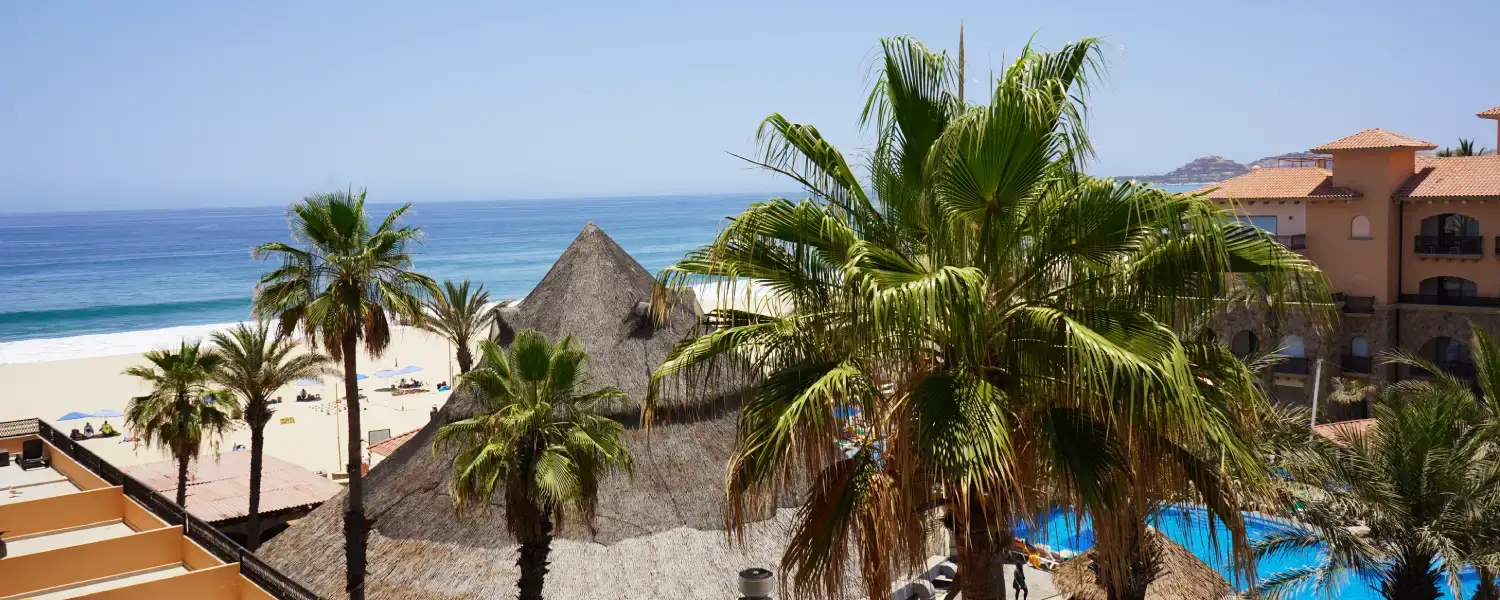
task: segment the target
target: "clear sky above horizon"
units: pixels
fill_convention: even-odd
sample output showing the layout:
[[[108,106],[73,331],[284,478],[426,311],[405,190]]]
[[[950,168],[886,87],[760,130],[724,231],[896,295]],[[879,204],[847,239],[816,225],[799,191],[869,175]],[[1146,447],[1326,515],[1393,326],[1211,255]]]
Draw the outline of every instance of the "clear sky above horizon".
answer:
[[[1092,169],[1098,175],[1163,173],[1199,155],[1218,154],[1243,162],[1319,144],[1368,127],[1380,127],[1447,145],[1464,136],[1495,147],[1495,125],[1473,114],[1500,104],[1500,2],[1061,2],[718,2],[346,3],[275,1],[260,2],[5,2],[0,12],[0,212],[53,210],[277,204],[350,183],[371,188],[372,199],[398,201],[753,192],[793,189],[786,181],[751,169],[726,153],[752,153],[755,127],[770,112],[815,125],[852,157],[867,143],[856,124],[879,37],[905,33],[955,52],[959,21],[965,24],[971,96],[981,97],[987,76],[1032,37],[1049,48],[1083,36],[1105,37],[1110,70],[1091,98],[1091,130],[1099,155]]]

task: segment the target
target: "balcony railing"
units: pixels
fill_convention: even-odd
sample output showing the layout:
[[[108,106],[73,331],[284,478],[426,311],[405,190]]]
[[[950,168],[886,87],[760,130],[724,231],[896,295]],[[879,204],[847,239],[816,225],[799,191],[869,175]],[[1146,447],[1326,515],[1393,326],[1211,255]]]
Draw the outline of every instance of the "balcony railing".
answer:
[[[1432,294],[1401,294],[1399,298],[1400,302],[1407,303],[1458,306],[1500,307],[1500,298],[1476,296],[1467,296]]]
[[[1415,253],[1421,255],[1483,256],[1483,238],[1479,236],[1415,236]]]
[[[124,495],[136,501],[170,525],[181,525],[185,536],[197,543],[227,563],[239,563],[239,573],[279,600],[321,600],[318,596],[269,565],[210,525],[189,513],[171,500],[113,466],[46,423],[34,418],[18,421],[0,422],[0,437],[36,435],[112,485],[122,486]]]
[[[1433,365],[1459,379],[1466,380],[1474,380],[1476,377],[1476,369],[1474,363],[1467,361],[1436,361]],[[1427,370],[1416,367],[1411,367],[1411,375],[1417,377],[1431,377],[1434,375]]]
[[[1343,296],[1342,299],[1344,303],[1342,312],[1348,314],[1373,314],[1374,310],[1374,296]]]
[[[1305,375],[1309,374],[1309,362],[1307,358],[1303,357],[1291,357],[1281,356],[1281,361],[1274,366],[1274,373],[1286,374]]]
[[[1342,355],[1341,360],[1342,370],[1346,372],[1368,374],[1371,372],[1372,361],[1369,356]]]
[[[1306,234],[1299,234],[1297,235],[1279,235],[1275,236],[1276,241],[1290,250],[1297,251],[1306,249]]]

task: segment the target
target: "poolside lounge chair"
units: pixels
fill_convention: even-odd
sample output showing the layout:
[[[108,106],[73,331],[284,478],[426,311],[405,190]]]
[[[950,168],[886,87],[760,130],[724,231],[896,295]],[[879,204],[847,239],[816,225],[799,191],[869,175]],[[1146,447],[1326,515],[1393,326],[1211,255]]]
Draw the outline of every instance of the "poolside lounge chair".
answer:
[[[23,452],[21,457],[17,461],[22,470],[28,470],[34,468],[44,468],[50,466],[44,454],[44,448],[42,440],[37,439],[23,441]]]

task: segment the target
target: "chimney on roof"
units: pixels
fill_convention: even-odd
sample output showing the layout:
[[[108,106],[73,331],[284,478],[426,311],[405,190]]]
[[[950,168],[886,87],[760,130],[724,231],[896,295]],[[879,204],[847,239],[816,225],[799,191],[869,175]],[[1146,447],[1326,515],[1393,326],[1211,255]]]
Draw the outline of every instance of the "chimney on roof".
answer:
[[[1314,164],[1316,168],[1323,169],[1327,169],[1328,167],[1329,159],[1325,157],[1319,157],[1314,159]]]
[[[1500,106],[1496,106],[1496,107],[1477,113],[1477,116],[1483,119],[1487,119],[1496,120],[1497,126],[1496,148],[1500,150]]]

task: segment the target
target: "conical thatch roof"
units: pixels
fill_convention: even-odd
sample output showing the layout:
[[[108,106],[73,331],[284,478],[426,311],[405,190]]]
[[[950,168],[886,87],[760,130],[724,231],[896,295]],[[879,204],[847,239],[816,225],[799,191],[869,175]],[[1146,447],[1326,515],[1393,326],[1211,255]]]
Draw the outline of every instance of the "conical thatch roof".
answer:
[[[738,570],[752,566],[774,567],[779,562],[791,513],[784,511],[750,527],[744,548],[730,542],[724,531],[723,483],[735,433],[737,397],[724,397],[701,402],[690,418],[656,425],[649,432],[637,427],[629,432],[635,463],[634,476],[614,475],[602,483],[594,529],[567,522],[554,542],[546,588],[548,597],[575,599],[659,598],[733,598]],[[409,599],[512,598],[516,592],[515,543],[505,531],[504,510],[499,501],[486,512],[455,514],[448,491],[451,451],[434,457],[431,443],[439,424],[471,416],[478,406],[473,398],[457,392],[426,427],[369,473],[365,482],[367,514],[376,520],[371,535],[368,589],[370,599]],[[590,352],[590,383],[621,387],[638,403],[650,373],[676,341],[697,327],[697,306],[678,302],[665,325],[642,323],[634,313],[638,302],[649,301],[655,280],[592,223],[582,232],[532,294],[504,317],[507,329],[535,328],[553,337],[572,332]],[[327,598],[343,595],[342,498],[340,494],[261,549],[262,558]]]
[[[1147,600],[1223,600],[1234,593],[1233,587],[1220,574],[1189,551],[1159,532],[1152,531],[1162,555],[1162,574],[1147,589]],[[1105,590],[1098,584],[1093,568],[1095,551],[1090,550],[1063,563],[1052,574],[1054,585],[1071,600],[1106,600]]]

